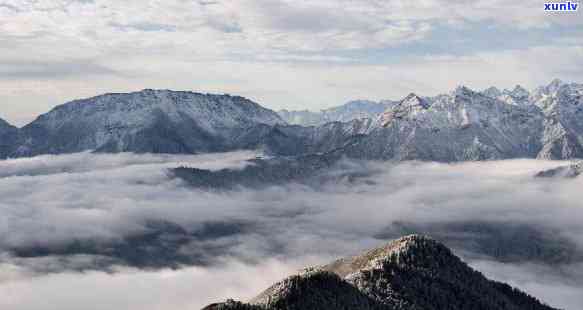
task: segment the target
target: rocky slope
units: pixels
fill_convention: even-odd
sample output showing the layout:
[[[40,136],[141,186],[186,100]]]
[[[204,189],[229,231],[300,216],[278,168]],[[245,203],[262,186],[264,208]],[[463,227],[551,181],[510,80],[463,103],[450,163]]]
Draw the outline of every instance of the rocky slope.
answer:
[[[17,155],[26,155],[68,153],[90,150],[101,152],[117,152],[190,153],[222,151],[235,148],[232,144],[231,138],[241,129],[260,124],[274,125],[283,122],[276,113],[242,97],[161,90],[144,90],[139,92],[123,94],[108,94],[87,99],[66,103],[39,117],[20,131],[25,143],[17,147]]]
[[[530,100],[531,93],[520,85],[516,85],[512,90],[505,89],[501,91],[495,87],[491,87],[481,92],[483,95],[500,100],[512,105],[523,106],[532,104]]]
[[[505,284],[489,280],[480,273],[470,268],[443,245],[429,238],[417,235],[411,235],[396,240],[382,247],[371,250],[357,256],[338,260],[327,265],[310,268],[273,285],[246,304],[232,301],[210,305],[204,310],[223,309],[365,309],[410,310],[425,309],[429,310],[506,309],[544,310],[552,308],[541,303],[534,298]]]

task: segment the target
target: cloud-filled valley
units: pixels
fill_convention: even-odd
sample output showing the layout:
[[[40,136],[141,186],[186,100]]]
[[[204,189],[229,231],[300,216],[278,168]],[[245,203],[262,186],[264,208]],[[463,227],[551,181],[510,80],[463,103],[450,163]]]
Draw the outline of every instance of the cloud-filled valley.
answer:
[[[545,3],[528,0],[502,1],[294,0],[2,0],[0,8],[0,122],[0,310],[88,309],[153,310],[420,310],[583,310],[583,141],[583,17],[573,1],[551,13]]]
[[[580,220],[583,216],[582,178],[534,178],[538,171],[568,164],[560,161],[514,160],[447,164],[416,162],[340,162],[330,173],[351,167],[376,172],[371,176],[363,175],[357,179],[341,179],[316,186],[303,183],[280,184],[257,189],[239,187],[220,191],[194,188],[169,173],[170,168],[185,166],[215,171],[222,168],[240,169],[253,163],[246,161],[258,156],[254,151],[200,155],[154,155],[82,153],[0,161],[0,261],[0,286],[12,293],[0,298],[0,304],[12,309],[39,309],[43,306],[29,294],[46,297],[62,309],[76,306],[59,293],[67,288],[83,291],[89,286],[98,287],[89,300],[78,294],[78,302],[96,299],[115,308],[167,309],[197,307],[229,297],[248,298],[276,280],[303,266],[324,263],[332,258],[356,253],[406,233],[427,233],[444,242],[473,265],[493,278],[510,282],[556,306],[571,309],[582,301],[575,292],[583,287],[581,279],[583,261]],[[152,304],[147,300],[148,290],[156,290],[162,297]],[[134,295],[126,300],[119,297],[130,286]],[[563,285],[565,290],[552,290]]]

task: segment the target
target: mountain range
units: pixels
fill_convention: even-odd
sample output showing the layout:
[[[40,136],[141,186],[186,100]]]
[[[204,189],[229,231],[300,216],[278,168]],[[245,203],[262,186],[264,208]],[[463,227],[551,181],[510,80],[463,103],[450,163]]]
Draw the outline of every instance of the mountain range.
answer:
[[[202,310],[245,309],[276,309],[280,310],[295,309],[347,309],[358,310],[362,309],[411,310],[465,310],[469,309],[492,310],[549,310],[554,309],[540,302],[534,298],[506,284],[490,280],[467,265],[442,244],[430,238],[418,235],[409,235],[390,242],[384,246],[367,251],[357,256],[340,259],[326,265],[308,268],[271,286],[247,303],[236,302],[232,300],[207,306]]]
[[[456,161],[519,158],[568,159],[583,157],[583,84],[568,83],[555,80],[530,92],[519,86],[511,90],[499,90],[492,87],[480,92],[461,86],[449,93],[431,97],[420,96],[413,93],[398,101],[354,101],[342,106],[317,113],[302,111],[280,111],[279,114],[243,97],[149,89],[127,94],[107,94],[87,99],[73,101],[57,107],[22,128],[17,128],[0,121],[0,158],[69,153],[91,150],[98,152],[175,153],[194,153],[215,152],[242,149],[263,149],[267,154],[291,156],[341,151],[345,156],[358,159]]]

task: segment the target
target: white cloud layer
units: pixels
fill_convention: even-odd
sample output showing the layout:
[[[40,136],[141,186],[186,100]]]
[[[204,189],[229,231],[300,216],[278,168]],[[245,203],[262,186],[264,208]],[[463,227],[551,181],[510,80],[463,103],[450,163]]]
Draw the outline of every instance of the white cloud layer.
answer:
[[[38,278],[22,278],[8,282],[0,283],[0,288],[7,293],[0,297],[0,307],[4,309],[25,310],[42,310],[49,309],[76,310],[80,308],[88,310],[119,309],[168,310],[191,309],[199,309],[226,296],[242,299],[257,293],[257,288],[265,288],[271,285],[273,281],[294,272],[300,268],[297,262],[282,262],[269,259],[258,265],[250,265],[239,263],[232,263],[220,268],[207,268],[193,267],[177,271],[167,270],[152,272],[125,270],[115,274],[108,274],[100,272],[54,274]]]
[[[349,255],[380,244],[386,239],[380,236],[398,222],[416,224],[489,223],[501,231],[507,226],[532,228],[529,238],[549,240],[554,244],[543,244],[551,256],[583,250],[581,219],[583,215],[582,179],[536,179],[532,176],[540,170],[555,167],[566,162],[519,160],[451,164],[425,163],[367,163],[383,172],[366,182],[330,184],[318,189],[297,185],[276,186],[261,190],[241,190],[225,192],[207,192],[189,188],[169,176],[166,169],[186,164],[200,168],[243,167],[245,159],[255,157],[250,151],[237,153],[181,156],[119,154],[97,155],[86,153],[0,161],[0,290],[10,292],[0,297],[0,307],[11,309],[45,309],[47,304],[60,309],[88,308],[169,309],[196,308],[227,297],[248,298],[279,278],[302,266],[326,262],[335,257]],[[181,252],[197,255],[208,248],[215,264],[174,271],[141,271],[118,267],[118,273],[110,274],[99,272],[75,273],[71,271],[92,265],[94,257],[88,256],[20,258],[10,254],[8,249],[36,246],[49,248],[75,241],[100,240],[105,244],[147,231],[146,223],[152,220],[166,220],[180,225],[192,233],[209,223],[247,223],[243,230],[224,234],[210,234],[201,239],[182,245]],[[495,278],[510,282],[558,306],[571,310],[579,309],[582,301],[575,292],[583,288],[579,275],[583,273],[581,258],[576,256],[561,263],[528,262],[527,257],[501,265],[481,253],[472,253],[471,247],[459,252],[475,266]],[[44,275],[43,270],[57,273]]]

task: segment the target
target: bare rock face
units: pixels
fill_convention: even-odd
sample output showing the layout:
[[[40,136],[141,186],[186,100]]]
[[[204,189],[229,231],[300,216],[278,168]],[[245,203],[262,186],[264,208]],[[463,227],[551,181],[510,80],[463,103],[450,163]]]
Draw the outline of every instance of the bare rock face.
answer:
[[[505,284],[489,280],[465,264],[445,246],[430,238],[418,235],[411,235],[393,241],[384,246],[368,251],[360,255],[337,260],[327,265],[309,268],[280,282],[276,283],[246,304],[230,301],[226,303],[211,305],[209,309],[366,309],[408,310],[427,309],[431,310],[500,309],[551,310],[552,308],[541,303],[536,299]]]

